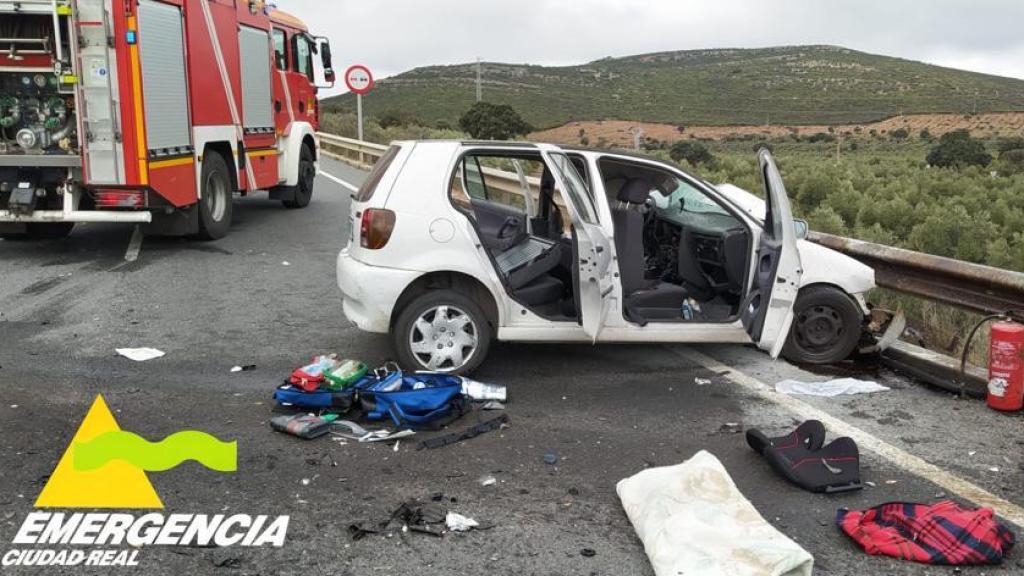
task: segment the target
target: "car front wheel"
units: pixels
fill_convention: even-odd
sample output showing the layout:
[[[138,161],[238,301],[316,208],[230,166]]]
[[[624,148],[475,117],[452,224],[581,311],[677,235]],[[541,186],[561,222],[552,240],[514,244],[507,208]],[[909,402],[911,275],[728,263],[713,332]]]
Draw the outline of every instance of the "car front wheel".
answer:
[[[392,331],[393,342],[401,365],[408,369],[459,374],[468,374],[481,364],[488,351],[493,332],[489,322],[479,305],[470,298],[459,292],[447,288],[429,292],[416,298],[401,311]]]
[[[858,304],[842,290],[828,286],[813,286],[800,292],[794,307],[794,320],[782,353],[784,357],[795,363],[814,364],[828,364],[845,360],[854,350],[860,338],[863,314]]]

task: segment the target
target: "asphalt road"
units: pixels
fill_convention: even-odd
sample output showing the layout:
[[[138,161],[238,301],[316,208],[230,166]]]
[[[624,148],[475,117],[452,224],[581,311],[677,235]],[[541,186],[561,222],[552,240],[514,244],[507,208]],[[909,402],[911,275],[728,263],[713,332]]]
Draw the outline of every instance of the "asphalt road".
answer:
[[[167,507],[164,512],[291,515],[291,524],[284,548],[144,548],[139,557],[146,574],[567,574],[650,575],[650,566],[614,491],[616,482],[647,467],[676,464],[705,449],[716,455],[763,517],[815,555],[816,574],[949,574],[955,571],[866,556],[834,527],[838,507],[862,508],[893,500],[927,502],[958,495],[935,483],[954,475],[1017,505],[1023,505],[1020,417],[995,414],[979,403],[937,392],[866,362],[806,371],[742,346],[666,346],[496,345],[477,378],[509,386],[511,428],[437,451],[415,451],[413,441],[391,446],[297,440],[269,430],[272,388],[297,364],[316,353],[334,351],[378,365],[392,356],[386,337],[361,333],[343,317],[333,260],[347,239],[348,189],[321,175],[311,207],[292,212],[261,195],[237,200],[231,235],[215,244],[146,237],[137,262],[124,263],[130,228],[110,225],[83,225],[64,241],[0,244],[0,554],[9,544],[97,393],[104,396],[122,427],[155,441],[182,429],[197,429],[239,442],[239,470],[233,474],[214,473],[192,462],[149,477]],[[912,475],[902,459],[862,450],[863,477],[875,484],[858,493],[830,496],[808,494],[781,481],[745,444],[741,430],[751,426],[782,433],[800,420],[795,408],[751,389],[751,380],[772,384],[782,378],[816,379],[847,374],[878,379],[893,391],[839,400],[801,399],[800,407],[822,411],[899,450],[940,467],[937,474]],[[443,492],[452,510],[494,525],[490,530],[437,537],[401,532],[351,541],[346,529],[352,522],[383,517],[404,500]],[[150,346],[167,352],[163,358],[139,364],[115,355],[114,348]],[[1003,567],[963,570],[971,574],[1024,574],[1024,553],[1016,552]],[[357,185],[364,173],[326,159],[322,171]],[[3,573],[61,573],[57,570],[4,568]],[[553,449],[560,457],[556,465],[545,464],[542,456]],[[233,375],[231,366],[250,364],[257,369]],[[727,376],[714,369],[717,362],[736,372]],[[483,475],[494,475],[497,484],[481,486]]]

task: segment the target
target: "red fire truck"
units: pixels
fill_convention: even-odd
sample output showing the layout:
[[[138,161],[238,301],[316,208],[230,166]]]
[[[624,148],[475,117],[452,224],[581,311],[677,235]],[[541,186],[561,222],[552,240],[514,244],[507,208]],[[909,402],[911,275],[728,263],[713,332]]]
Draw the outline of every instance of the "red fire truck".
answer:
[[[66,236],[77,222],[122,222],[144,224],[146,232],[215,239],[226,235],[231,221],[233,196],[264,189],[290,209],[308,206],[317,168],[318,88],[334,84],[330,47],[325,38],[312,36],[301,21],[262,0],[0,0],[0,232],[5,238]]]

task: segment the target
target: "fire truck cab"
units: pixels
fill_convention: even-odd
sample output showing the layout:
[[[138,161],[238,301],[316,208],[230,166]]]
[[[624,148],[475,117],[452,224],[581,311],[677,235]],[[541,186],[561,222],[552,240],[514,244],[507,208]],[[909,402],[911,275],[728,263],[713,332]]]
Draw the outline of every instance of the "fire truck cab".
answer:
[[[317,168],[318,88],[334,84],[330,47],[326,39],[312,36],[302,21],[260,0],[0,0],[0,233],[4,238],[65,236],[77,222],[122,222],[143,224],[147,233],[192,235],[204,239],[220,239],[230,228],[233,196],[264,190],[291,209],[309,205]]]

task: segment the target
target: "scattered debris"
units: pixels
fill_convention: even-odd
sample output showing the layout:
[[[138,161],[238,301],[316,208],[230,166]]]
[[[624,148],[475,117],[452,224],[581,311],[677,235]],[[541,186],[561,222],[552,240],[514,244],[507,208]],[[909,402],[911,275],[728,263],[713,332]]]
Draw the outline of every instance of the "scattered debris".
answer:
[[[498,401],[490,401],[483,404],[481,408],[483,410],[489,411],[494,410],[505,410],[505,405]]]
[[[695,376],[694,383],[698,386],[703,386],[712,384],[712,380],[704,378],[696,377]]]
[[[443,447],[464,441],[495,430],[498,430],[508,425],[509,419],[507,415],[504,414],[496,418],[481,423],[461,431],[425,440],[418,445],[417,450],[426,449],[434,449]]]
[[[365,436],[359,438],[358,441],[362,443],[385,442],[393,440],[397,440],[415,435],[415,431],[411,430],[390,431],[390,430],[385,429],[368,432]]]
[[[580,550],[580,555],[588,558],[596,556],[596,551],[590,548],[584,548]]]
[[[461,532],[468,531],[479,526],[479,523],[474,519],[452,512],[448,512],[445,519],[445,523],[447,528],[452,531]]]
[[[290,262],[286,261],[283,261],[282,264],[284,266],[289,266],[291,265]]]
[[[777,392],[792,395],[806,395],[828,397],[878,392],[891,390],[889,388],[872,381],[865,381],[852,378],[842,378],[824,382],[803,382],[795,380],[786,380],[776,383],[775,388]]]
[[[304,439],[313,439],[325,435],[331,431],[331,423],[338,417],[332,413],[323,416],[305,415],[279,416],[270,420],[270,426],[277,431]]]
[[[115,350],[119,355],[137,362],[142,362],[162,357],[166,354],[158,349],[142,347],[144,348],[119,348]]]
[[[554,465],[558,463],[559,458],[557,454],[553,451],[549,451],[544,454],[543,459],[544,462],[549,465]]]
[[[493,475],[484,475],[479,479],[479,483],[483,486],[490,486],[496,484],[497,480]]]
[[[257,366],[255,364],[246,365],[236,366],[232,367],[230,371],[233,373],[236,373],[246,371],[250,371],[255,370]]]
[[[10,404],[10,408],[15,409],[16,409],[20,406],[17,404],[12,404],[11,406]]]
[[[463,377],[462,379],[462,394],[474,401],[490,401],[507,402],[507,392],[506,387],[497,385],[483,383]]]

